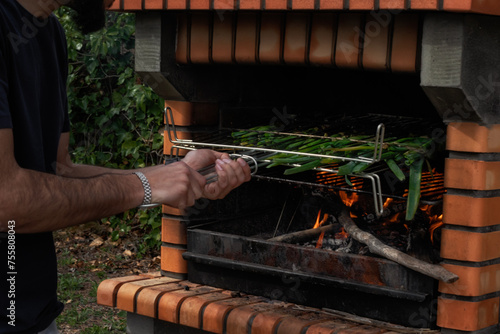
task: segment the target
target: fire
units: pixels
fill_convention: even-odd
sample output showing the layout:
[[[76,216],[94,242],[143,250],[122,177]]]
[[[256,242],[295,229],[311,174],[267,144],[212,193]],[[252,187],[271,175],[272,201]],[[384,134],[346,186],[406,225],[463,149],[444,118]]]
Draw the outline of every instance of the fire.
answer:
[[[344,240],[348,238],[349,234],[345,231],[344,227],[342,227],[340,232],[336,233],[335,235],[335,239],[340,239]]]
[[[319,210],[316,221],[313,227],[313,228],[317,228],[321,226],[325,223],[329,216],[328,214],[324,214],[323,217],[324,218],[320,221],[321,214],[321,210]]]
[[[316,220],[315,225],[314,223],[313,229],[318,228],[324,224],[327,220],[329,216],[328,214],[324,214],[322,219],[320,221],[321,214],[321,210],[319,210]],[[316,248],[321,248],[325,232],[322,232],[319,237],[316,246]]]
[[[358,194],[354,192],[350,193],[344,191],[340,191],[339,194],[340,197],[343,202],[347,207],[351,207],[356,201],[358,201],[359,196]]]
[[[443,215],[442,214],[438,216],[436,215],[431,217],[430,225],[429,230],[431,242],[434,243],[433,236],[436,229],[444,224],[442,220],[443,219]]]
[[[394,202],[394,199],[392,198],[387,198],[383,205],[383,208],[386,209]]]
[[[316,246],[317,249],[321,248],[322,246],[323,241],[325,233],[326,232],[322,232],[318,239]]]

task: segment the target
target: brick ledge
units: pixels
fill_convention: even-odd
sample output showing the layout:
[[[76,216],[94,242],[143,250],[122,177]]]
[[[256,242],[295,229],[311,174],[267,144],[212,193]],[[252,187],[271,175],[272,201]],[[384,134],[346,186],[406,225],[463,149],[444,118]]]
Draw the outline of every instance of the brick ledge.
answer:
[[[413,333],[412,329],[367,319],[367,322],[350,319],[338,314],[330,313],[317,309],[255,296],[247,295],[168,277],[161,277],[160,272],[108,279],[99,284],[97,295],[97,304],[113,307],[129,312],[128,318],[144,321],[152,319],[151,324],[168,323],[184,326],[185,328],[214,333],[234,333],[251,328],[253,333],[287,333],[307,333],[384,334]],[[434,334],[440,331],[415,328],[414,333],[423,333]]]

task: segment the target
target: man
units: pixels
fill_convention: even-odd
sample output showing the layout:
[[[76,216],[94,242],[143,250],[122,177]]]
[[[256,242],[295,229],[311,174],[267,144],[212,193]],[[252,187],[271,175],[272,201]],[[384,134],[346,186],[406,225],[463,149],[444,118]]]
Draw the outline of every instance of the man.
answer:
[[[215,199],[224,197],[227,193],[250,178],[249,166],[242,160],[233,161],[226,155],[209,150],[192,151],[181,161],[167,165],[145,168],[140,171],[113,170],[99,167],[73,164],[68,153],[69,133],[66,93],[67,59],[64,32],[52,12],[64,3],[59,0],[0,0],[0,260],[2,267],[0,282],[0,333],[57,333],[54,321],[63,309],[56,296],[57,277],[55,252],[51,231],[110,216],[147,203],[161,203],[182,209],[192,205],[197,198]],[[66,3],[77,11],[76,21],[85,33],[101,28],[104,22],[104,8],[111,5],[111,0],[71,0]],[[208,184],[196,170],[215,163],[219,181]]]

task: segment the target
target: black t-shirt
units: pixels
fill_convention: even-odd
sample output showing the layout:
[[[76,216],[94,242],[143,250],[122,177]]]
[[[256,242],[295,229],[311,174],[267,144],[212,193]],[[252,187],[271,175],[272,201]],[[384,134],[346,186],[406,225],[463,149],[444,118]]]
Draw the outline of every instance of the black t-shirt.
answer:
[[[69,131],[66,90],[67,66],[66,42],[64,32],[55,16],[51,16],[47,19],[36,18],[27,11],[15,0],[0,0],[0,128],[11,128],[13,132],[15,157],[20,167],[46,173],[55,173],[58,146],[61,133]],[[24,234],[15,234],[15,255],[13,263],[8,261],[8,243],[7,234],[0,234],[0,333],[35,333],[46,328],[60,313],[63,307],[57,300],[56,292],[57,282],[57,264],[52,233]],[[0,191],[5,191],[0,183]],[[36,191],[36,183],[31,188]]]

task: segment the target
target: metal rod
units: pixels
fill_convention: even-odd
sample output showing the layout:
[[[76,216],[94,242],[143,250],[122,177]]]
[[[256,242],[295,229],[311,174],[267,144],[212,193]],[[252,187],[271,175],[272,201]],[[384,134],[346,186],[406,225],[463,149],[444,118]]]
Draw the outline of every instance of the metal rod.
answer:
[[[273,234],[273,237],[275,237],[279,227],[283,214],[285,210],[286,204],[287,204],[290,193],[291,192],[289,192],[287,197],[284,203],[279,217],[277,222],[276,227]]]

